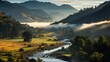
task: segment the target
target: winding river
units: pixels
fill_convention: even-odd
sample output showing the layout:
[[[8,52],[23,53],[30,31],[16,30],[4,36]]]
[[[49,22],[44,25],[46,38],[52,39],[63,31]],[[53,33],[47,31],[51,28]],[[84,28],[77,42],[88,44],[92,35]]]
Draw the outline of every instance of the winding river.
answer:
[[[38,52],[28,57],[31,58],[29,59],[33,58],[37,60],[37,58],[41,58],[44,62],[67,62],[60,59],[56,59],[55,57],[49,56],[49,54],[53,53],[62,49],[62,47],[65,49],[70,47],[72,45],[71,42],[64,42],[68,40],[66,39],[64,39],[63,42],[67,44],[62,46],[49,50],[46,50],[42,52]]]

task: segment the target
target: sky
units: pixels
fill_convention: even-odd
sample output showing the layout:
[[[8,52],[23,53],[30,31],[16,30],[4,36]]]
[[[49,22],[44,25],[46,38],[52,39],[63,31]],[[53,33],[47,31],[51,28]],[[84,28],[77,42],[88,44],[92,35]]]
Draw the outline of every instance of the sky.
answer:
[[[50,2],[54,3],[58,5],[64,4],[68,4],[76,8],[77,9],[81,9],[90,7],[94,6],[93,7],[98,5],[104,2],[105,1],[110,1],[108,0],[38,0],[36,1],[46,2]],[[21,3],[19,2],[29,1],[27,0],[6,0],[12,2],[13,3],[17,3],[15,2]]]

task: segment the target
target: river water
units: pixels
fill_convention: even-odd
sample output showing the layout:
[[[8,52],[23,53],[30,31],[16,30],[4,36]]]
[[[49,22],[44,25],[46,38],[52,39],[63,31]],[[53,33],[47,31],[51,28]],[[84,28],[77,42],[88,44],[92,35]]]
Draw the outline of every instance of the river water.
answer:
[[[67,44],[62,46],[49,50],[46,50],[42,52],[38,52],[28,57],[31,58],[29,59],[33,58],[37,60],[39,58],[40,58],[45,62],[67,62],[60,59],[55,58],[48,55],[50,54],[57,51],[62,49],[63,46],[65,49],[70,47],[71,45],[71,43],[69,42],[64,42]],[[64,39],[64,41],[65,41],[65,40]]]

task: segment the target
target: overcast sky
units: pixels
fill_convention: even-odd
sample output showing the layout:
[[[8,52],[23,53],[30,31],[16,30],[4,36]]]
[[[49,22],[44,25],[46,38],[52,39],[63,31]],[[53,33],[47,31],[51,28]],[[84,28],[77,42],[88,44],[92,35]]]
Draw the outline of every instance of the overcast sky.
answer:
[[[104,2],[105,1],[110,1],[108,0],[37,0],[40,1],[47,2],[51,2],[56,4],[59,5],[64,4],[68,4],[76,8],[76,9],[80,9],[89,7],[96,6]],[[29,0],[7,0],[14,3],[17,2],[22,2],[27,1]]]

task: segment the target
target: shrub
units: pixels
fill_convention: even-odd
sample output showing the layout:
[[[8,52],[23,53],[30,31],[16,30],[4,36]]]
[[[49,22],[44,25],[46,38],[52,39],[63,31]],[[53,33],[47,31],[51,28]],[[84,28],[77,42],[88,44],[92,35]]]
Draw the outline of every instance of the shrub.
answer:
[[[58,41],[58,39],[53,39],[53,41]]]
[[[51,39],[46,40],[49,41],[51,41]]]
[[[48,46],[48,44],[46,43],[42,43],[41,46]]]
[[[52,46],[56,46],[53,44],[49,45]]]
[[[30,58],[30,62],[36,62],[36,60],[32,58],[31,60]]]
[[[39,58],[38,57],[37,62],[43,62],[43,60]]]
[[[33,46],[29,44],[28,47],[32,47]]]
[[[64,46],[63,48],[62,46],[62,50],[65,50]]]
[[[13,57],[9,57],[8,60],[8,62],[14,62]]]
[[[90,57],[91,61],[97,62],[101,61],[104,55],[102,53],[94,52]]]
[[[21,48],[20,47],[19,52],[23,52],[24,50],[25,49]]]

